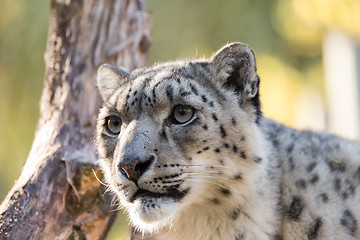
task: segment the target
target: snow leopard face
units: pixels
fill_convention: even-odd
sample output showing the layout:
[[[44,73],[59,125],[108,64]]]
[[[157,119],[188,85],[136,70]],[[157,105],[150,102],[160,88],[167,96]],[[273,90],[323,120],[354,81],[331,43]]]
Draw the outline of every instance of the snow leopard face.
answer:
[[[189,205],[210,201],[216,204],[226,201],[233,191],[244,191],[260,173],[261,168],[257,167],[262,162],[262,153],[258,147],[260,143],[257,138],[258,130],[256,122],[260,115],[259,96],[258,92],[259,78],[257,77],[254,54],[245,44],[234,43],[226,46],[209,59],[169,63],[145,69],[136,70],[131,73],[107,64],[98,69],[97,82],[104,104],[99,113],[97,131],[97,146],[101,167],[105,174],[106,181],[119,198],[128,213],[133,224],[141,230],[152,230],[171,223]],[[230,187],[234,184],[239,186],[234,190]]]

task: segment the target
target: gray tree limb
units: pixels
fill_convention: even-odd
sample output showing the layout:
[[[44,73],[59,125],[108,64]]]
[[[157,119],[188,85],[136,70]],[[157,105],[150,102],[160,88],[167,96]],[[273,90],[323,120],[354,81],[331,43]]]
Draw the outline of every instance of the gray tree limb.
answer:
[[[32,147],[20,177],[0,206],[0,239],[104,239],[115,217],[115,213],[109,208],[100,185],[93,173],[93,168],[100,179],[102,175],[96,165],[97,158],[93,142],[97,112],[101,103],[95,85],[95,74],[99,65],[106,62],[126,67],[130,70],[146,64],[149,41],[149,16],[145,10],[145,0],[52,0],[49,24],[47,47],[45,55],[46,69],[43,92],[40,104],[40,115]]]

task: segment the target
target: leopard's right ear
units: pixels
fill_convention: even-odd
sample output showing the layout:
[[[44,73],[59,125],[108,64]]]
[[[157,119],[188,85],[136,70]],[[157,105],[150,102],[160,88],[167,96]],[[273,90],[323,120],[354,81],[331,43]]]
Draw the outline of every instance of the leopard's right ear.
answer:
[[[122,68],[118,68],[110,64],[104,64],[99,67],[99,68],[97,72],[97,86],[102,97],[103,101],[107,101],[120,85],[121,82],[131,74],[126,70]]]
[[[246,44],[235,42],[225,46],[216,53],[211,59],[217,73],[217,79],[223,86],[236,92],[239,96],[241,101],[254,98],[258,95],[259,85],[259,79],[256,72],[256,65],[255,56],[253,52]]]

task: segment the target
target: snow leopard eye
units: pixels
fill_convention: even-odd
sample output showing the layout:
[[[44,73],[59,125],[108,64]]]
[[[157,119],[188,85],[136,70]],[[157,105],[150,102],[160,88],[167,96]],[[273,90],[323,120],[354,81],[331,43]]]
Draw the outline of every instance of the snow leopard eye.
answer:
[[[183,124],[188,122],[193,118],[195,111],[193,107],[186,105],[176,105],[173,110],[172,117],[175,123],[178,124]]]
[[[105,118],[105,127],[108,133],[116,135],[119,134],[121,129],[121,123],[122,123],[120,118],[118,117],[112,116]]]

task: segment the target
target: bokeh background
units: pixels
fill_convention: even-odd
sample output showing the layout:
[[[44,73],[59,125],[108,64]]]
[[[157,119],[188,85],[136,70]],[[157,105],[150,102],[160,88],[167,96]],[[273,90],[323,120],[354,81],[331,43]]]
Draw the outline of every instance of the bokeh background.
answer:
[[[358,139],[360,132],[359,128],[360,36],[360,0],[212,0],[187,0],[165,1],[148,0],[148,9],[152,16],[152,45],[150,51],[150,64],[182,58],[208,57],[221,46],[229,42],[240,41],[249,44],[256,54],[259,74],[261,79],[261,94],[263,113],[267,116],[290,126],[302,129],[328,130],[352,139]],[[46,43],[49,9],[49,1],[39,0],[0,0],[0,200],[2,200],[20,173],[31,146],[39,110],[38,104],[43,86],[44,66],[43,56]],[[126,222],[121,214],[108,239],[122,239],[126,231]]]

